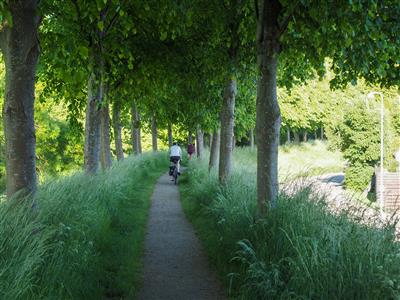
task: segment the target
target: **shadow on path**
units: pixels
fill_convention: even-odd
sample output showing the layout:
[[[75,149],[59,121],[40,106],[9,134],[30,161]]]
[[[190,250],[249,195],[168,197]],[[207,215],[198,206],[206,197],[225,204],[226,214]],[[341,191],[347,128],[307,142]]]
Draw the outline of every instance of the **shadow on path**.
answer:
[[[326,183],[331,183],[337,186],[343,186],[344,180],[345,178],[343,173],[339,173],[335,174],[331,174],[323,175],[322,176],[321,182]]]

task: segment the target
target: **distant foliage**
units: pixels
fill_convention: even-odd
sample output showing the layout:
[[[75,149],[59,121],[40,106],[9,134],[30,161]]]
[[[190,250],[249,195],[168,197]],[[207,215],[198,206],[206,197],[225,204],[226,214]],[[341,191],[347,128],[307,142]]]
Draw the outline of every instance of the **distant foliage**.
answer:
[[[346,170],[346,178],[345,183],[348,188],[360,191],[364,190],[370,182],[374,167],[378,165],[380,158],[380,113],[378,104],[372,103],[367,107],[364,101],[355,101],[350,105],[346,106],[343,111],[342,119],[337,123],[332,132],[335,136],[333,140],[341,150],[348,163]],[[386,109],[385,113],[384,140],[384,164],[386,168],[392,166],[393,156],[396,146],[396,136],[392,125],[390,112]]]
[[[37,150],[36,152],[38,172],[41,179],[47,176],[59,176],[66,172],[79,168],[83,163],[83,134],[72,129],[67,118],[63,105],[50,101],[47,103],[38,103],[36,110],[36,121]]]

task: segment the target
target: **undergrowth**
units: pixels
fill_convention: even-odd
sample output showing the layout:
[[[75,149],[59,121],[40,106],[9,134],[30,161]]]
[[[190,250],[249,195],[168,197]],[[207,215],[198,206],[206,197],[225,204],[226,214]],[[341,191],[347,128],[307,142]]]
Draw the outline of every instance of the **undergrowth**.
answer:
[[[328,209],[324,200],[311,195],[311,187],[305,187],[293,196],[280,195],[277,208],[269,212],[267,216],[261,219],[256,217],[256,185],[254,176],[245,176],[240,167],[235,168],[232,177],[226,186],[222,187],[218,184],[215,172],[209,174],[204,163],[198,161],[193,163],[181,181],[182,200],[185,212],[195,227],[202,241],[211,263],[215,266],[233,299],[400,299],[400,245],[395,240],[394,230],[390,226],[379,228],[358,224],[346,211],[333,215]]]
[[[21,203],[14,200],[6,201],[0,204],[0,299],[133,299],[137,289],[143,249],[144,233],[150,196],[156,178],[167,169],[168,162],[164,154],[143,155],[138,158],[128,157],[123,163],[117,163],[108,171],[91,176],[80,173],[47,183],[39,187],[34,200],[36,208],[32,208],[32,199],[26,199]]]

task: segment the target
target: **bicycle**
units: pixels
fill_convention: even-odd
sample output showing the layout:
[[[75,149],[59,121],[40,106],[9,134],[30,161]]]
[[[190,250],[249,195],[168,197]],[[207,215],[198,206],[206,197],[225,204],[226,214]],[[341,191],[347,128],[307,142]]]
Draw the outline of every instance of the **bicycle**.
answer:
[[[174,159],[171,159],[171,161],[173,164],[170,168],[169,175],[173,177],[174,184],[176,185],[178,180],[178,175],[179,177],[177,166],[178,160]]]

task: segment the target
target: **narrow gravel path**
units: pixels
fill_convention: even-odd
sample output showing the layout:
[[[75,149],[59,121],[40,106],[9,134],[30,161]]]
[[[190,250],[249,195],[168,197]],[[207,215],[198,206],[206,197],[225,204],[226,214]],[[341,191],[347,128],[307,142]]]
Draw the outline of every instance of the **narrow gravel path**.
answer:
[[[209,268],[199,242],[190,223],[186,220],[180,204],[178,187],[170,181],[170,177],[166,174],[160,177],[153,194],[145,243],[144,272],[143,286],[138,299],[143,300],[171,299],[178,300],[182,299],[187,300],[194,299],[198,300],[207,299],[226,299],[215,275]]]

